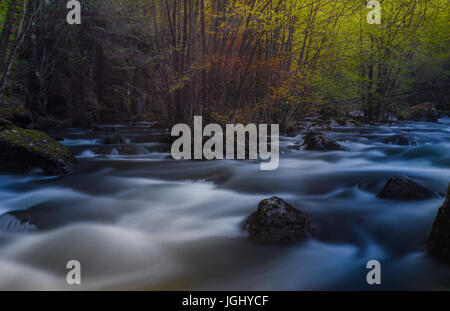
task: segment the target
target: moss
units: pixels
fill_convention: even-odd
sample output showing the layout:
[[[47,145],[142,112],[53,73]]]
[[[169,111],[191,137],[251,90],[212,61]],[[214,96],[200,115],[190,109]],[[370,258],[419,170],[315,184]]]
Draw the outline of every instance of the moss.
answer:
[[[40,131],[34,130],[30,130],[14,127],[12,129],[8,129],[0,132],[0,139],[8,141],[13,144],[17,146],[25,149],[31,152],[42,153],[47,153],[51,154],[55,156],[63,156],[71,153],[65,146],[58,143],[45,133]]]
[[[70,150],[53,139],[44,132],[13,127],[13,128],[4,130],[0,132],[0,157],[3,161],[12,163],[22,170],[27,170],[38,167],[43,169],[46,173],[55,174],[64,174],[72,171],[73,166],[76,162]]]
[[[1,106],[0,109],[0,119],[2,119],[10,121],[22,127],[26,127],[30,124],[32,123],[32,115],[30,111],[23,107],[19,105],[14,107],[10,106]]]

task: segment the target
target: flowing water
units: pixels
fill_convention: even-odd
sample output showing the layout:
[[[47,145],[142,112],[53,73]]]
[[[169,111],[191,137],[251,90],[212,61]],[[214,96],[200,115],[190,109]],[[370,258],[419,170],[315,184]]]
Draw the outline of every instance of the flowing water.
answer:
[[[390,127],[367,126],[356,128],[339,127],[327,133],[341,142],[349,151],[315,152],[294,150],[289,147],[301,144],[301,132],[295,137],[282,137],[280,167],[274,171],[259,171],[259,161],[176,161],[167,159],[167,145],[161,143],[161,133],[142,123],[132,126],[116,125],[112,133],[127,136],[128,155],[110,147],[107,155],[96,156],[95,149],[101,147],[94,132],[76,129],[65,130],[63,143],[73,151],[78,161],[76,172],[68,176],[54,177],[15,175],[0,175],[0,244],[0,289],[72,289],[66,282],[66,263],[73,259],[80,261],[82,269],[82,289],[164,289],[197,290],[301,290],[372,289],[366,282],[366,263],[373,259],[381,261],[382,285],[376,289],[450,289],[450,268],[430,257],[426,251],[426,240],[438,208],[444,197],[423,201],[400,202],[375,198],[387,178],[396,175],[408,175],[416,177],[443,195],[450,179],[450,119],[442,119],[437,123],[400,123]],[[256,209],[259,201],[275,194],[309,215],[318,229],[315,239],[288,245],[267,246],[251,243],[240,227],[243,220]],[[415,135],[411,145],[397,145],[400,135]],[[29,217],[31,223],[20,221],[11,210]]]

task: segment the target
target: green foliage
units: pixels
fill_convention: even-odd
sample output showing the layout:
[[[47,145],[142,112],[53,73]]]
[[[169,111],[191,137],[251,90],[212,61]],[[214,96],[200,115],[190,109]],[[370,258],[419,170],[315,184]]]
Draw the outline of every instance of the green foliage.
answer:
[[[83,2],[83,24],[79,27],[66,27],[63,6],[58,2],[46,2],[42,14],[36,21],[27,42],[36,52],[35,60],[24,49],[21,61],[14,63],[14,71],[27,66],[34,71],[32,85],[38,94],[27,94],[32,105],[45,114],[47,102],[54,98],[62,99],[72,113],[71,118],[86,119],[88,123],[100,120],[127,120],[145,116],[163,116],[168,125],[192,120],[193,115],[201,114],[207,119],[221,123],[232,122],[279,122],[287,131],[298,118],[321,112],[325,121],[338,118],[343,122],[355,111],[370,120],[386,119],[395,116],[408,104],[414,105],[424,101],[432,101],[439,107],[445,107],[450,72],[448,4],[446,0],[382,0],[382,25],[368,25],[366,1],[344,0],[284,0],[185,1],[137,0],[98,0]],[[0,4],[0,23],[4,23],[8,2],[3,0]],[[20,19],[22,1],[18,1],[18,15],[14,23]],[[10,81],[11,91],[17,83]]]

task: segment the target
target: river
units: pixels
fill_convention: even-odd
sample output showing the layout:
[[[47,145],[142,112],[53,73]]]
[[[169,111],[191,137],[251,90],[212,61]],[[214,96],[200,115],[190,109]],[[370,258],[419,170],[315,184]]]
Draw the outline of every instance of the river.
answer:
[[[127,137],[134,154],[120,155],[115,149],[102,157],[93,152],[101,146],[92,130],[66,129],[60,133],[64,138],[63,143],[73,151],[79,161],[74,174],[60,177],[47,177],[36,175],[0,175],[0,241],[0,289],[62,290],[81,289],[66,284],[66,263],[74,258],[82,264],[82,289],[183,290],[344,290],[397,289],[450,289],[450,268],[430,257],[426,251],[426,240],[438,208],[444,197],[423,201],[392,201],[375,198],[386,179],[395,175],[410,175],[418,178],[444,195],[450,178],[450,119],[440,119],[438,123],[403,122],[390,126],[338,127],[325,132],[345,145],[348,151],[316,152],[295,150],[289,147],[301,144],[301,131],[294,137],[280,137],[280,167],[274,171],[260,171],[259,161],[177,161],[167,159],[167,145],[160,143],[161,131],[149,129],[149,123],[104,125],[104,130]],[[309,215],[318,230],[317,237],[306,241],[285,245],[261,245],[250,242],[241,228],[242,221],[256,209],[260,200],[276,195]],[[373,258],[381,262],[382,285],[374,287],[366,283],[366,263]],[[26,212],[40,227],[24,223],[5,213],[18,210]],[[412,145],[396,145],[394,137],[413,135],[417,142]],[[357,186],[362,183],[368,183],[364,190]]]

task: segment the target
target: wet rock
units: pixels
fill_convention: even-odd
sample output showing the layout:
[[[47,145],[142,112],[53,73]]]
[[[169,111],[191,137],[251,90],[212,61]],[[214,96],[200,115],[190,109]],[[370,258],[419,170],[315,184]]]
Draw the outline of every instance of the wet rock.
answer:
[[[10,211],[0,215],[0,231],[13,232],[20,232],[41,231],[50,230],[76,223],[97,222],[108,222],[115,221],[118,217],[118,215],[110,212],[109,208],[92,208],[90,200],[80,198],[76,202],[70,203],[66,200],[62,199],[57,199],[39,203],[23,210]]]
[[[388,180],[380,192],[377,197],[386,199],[401,200],[425,200],[437,197],[436,193],[428,188],[419,181],[411,177],[407,176],[394,176]]]
[[[115,145],[121,144],[125,144],[129,143],[129,139],[126,138],[120,135],[110,135],[99,138],[99,142],[102,144]]]
[[[387,137],[383,142],[389,144],[407,146],[415,146],[423,144],[423,141],[419,136],[415,135],[401,134],[397,134],[399,135],[395,135]]]
[[[345,150],[345,148],[335,141],[326,135],[320,132],[311,131],[305,134],[304,139],[304,143],[298,148],[301,149],[313,151],[328,151],[341,150]]]
[[[73,171],[76,161],[71,152],[64,146],[57,142],[45,133],[34,130],[28,130],[15,127],[11,129],[7,129],[0,132],[0,158],[2,162],[2,169],[17,172],[29,172],[39,167],[45,174],[54,175],[66,174]]]
[[[271,197],[260,202],[256,211],[248,217],[244,224],[244,230],[249,232],[251,240],[261,243],[280,243],[300,240],[313,236],[314,230],[308,217],[300,211],[296,209],[280,198],[276,197]]]
[[[430,103],[425,103],[417,105],[407,108],[401,112],[398,118],[400,120],[408,120],[426,122],[437,122],[439,117],[439,113],[434,104]]]
[[[450,264],[450,182],[449,184],[446,199],[443,204],[438,211],[437,215],[433,224],[431,232],[428,241],[428,249],[431,254],[436,257],[444,260]]]

